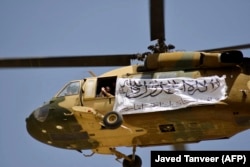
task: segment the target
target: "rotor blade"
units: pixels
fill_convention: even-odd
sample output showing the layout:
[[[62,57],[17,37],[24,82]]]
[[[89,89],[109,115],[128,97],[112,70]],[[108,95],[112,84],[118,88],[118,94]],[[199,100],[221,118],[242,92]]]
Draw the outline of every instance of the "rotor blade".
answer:
[[[217,48],[212,49],[200,50],[200,52],[218,52],[232,50],[238,50],[249,49],[250,47],[250,43],[246,44],[244,44],[232,46],[225,47]]]
[[[131,65],[130,60],[133,59],[137,58],[137,54],[125,54],[123,55],[105,55],[85,56],[71,56],[61,57],[63,56],[57,57],[44,57],[24,58],[0,58],[0,68],[13,68],[28,67],[80,67],[101,66],[122,66]]]
[[[165,36],[164,19],[164,0],[150,0],[150,21],[151,37],[151,41],[158,39],[165,41]]]

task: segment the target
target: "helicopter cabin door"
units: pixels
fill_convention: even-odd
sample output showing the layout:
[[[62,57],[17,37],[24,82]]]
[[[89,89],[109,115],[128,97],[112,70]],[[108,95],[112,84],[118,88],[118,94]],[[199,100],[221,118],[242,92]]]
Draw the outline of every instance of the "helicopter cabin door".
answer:
[[[103,77],[97,78],[95,77],[86,79],[84,86],[83,105],[89,107],[90,107],[99,112],[103,114],[104,114],[113,110],[113,108],[115,97],[115,91],[116,81],[117,77],[115,76],[113,77]]]

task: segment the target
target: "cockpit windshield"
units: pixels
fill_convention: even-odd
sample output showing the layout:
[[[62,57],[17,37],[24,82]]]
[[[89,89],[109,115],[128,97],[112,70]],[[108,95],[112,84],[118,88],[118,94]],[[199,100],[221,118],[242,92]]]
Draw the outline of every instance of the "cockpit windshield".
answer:
[[[80,86],[80,81],[73,81],[71,82],[64,87],[58,94],[57,97],[68,96],[75,95],[79,94]]]

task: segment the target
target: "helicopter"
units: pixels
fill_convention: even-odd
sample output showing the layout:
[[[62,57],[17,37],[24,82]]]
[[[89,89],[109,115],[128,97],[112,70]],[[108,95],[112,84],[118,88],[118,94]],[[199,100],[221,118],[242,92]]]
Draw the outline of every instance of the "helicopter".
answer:
[[[209,54],[207,54],[203,53],[206,55],[202,58],[206,58],[204,60],[205,64],[207,61],[212,61],[212,63],[209,63],[202,67],[185,67],[185,68],[181,65],[179,68],[181,69],[161,69],[164,67],[162,67],[159,69],[154,69],[154,66],[152,66],[152,69],[144,69],[144,66],[141,66],[139,71],[138,69],[135,74],[132,70],[131,68],[130,72],[128,69],[122,69],[122,71],[126,71],[126,74],[129,73],[127,74],[131,73],[131,79],[133,75],[133,77],[138,77],[138,75],[144,75],[144,73],[146,78],[147,74],[149,75],[153,73],[152,72],[157,75],[162,75],[160,74],[167,71],[166,76],[170,76],[166,78],[177,78],[172,76],[175,75],[177,75],[176,71],[179,72],[180,72],[178,77],[187,77],[187,72],[194,72],[195,70],[202,73],[199,75],[203,77],[207,75],[202,72],[208,72],[207,76],[208,75],[211,76],[209,73],[218,75],[223,74],[229,75],[228,72],[229,69],[232,69],[232,67],[240,65],[243,70],[243,74],[247,74],[246,79],[246,81],[250,80],[249,79],[249,75],[247,69],[248,71],[249,67],[247,63],[246,63],[248,59],[244,58],[243,57],[243,61],[240,61],[241,57],[242,56],[237,57],[239,56],[236,57],[237,61],[235,65],[234,62],[230,62],[229,64],[220,64],[220,62],[213,61],[208,58],[218,58],[217,56],[213,57],[214,55],[218,55],[218,53],[216,54],[213,53],[210,57],[210,51],[206,51],[207,52],[209,52]],[[133,133],[133,127],[129,126],[134,124],[129,122],[131,116],[138,116],[137,118],[141,119],[145,116],[133,114],[131,115],[123,115],[123,123],[121,128],[109,128],[113,131],[110,132],[117,132],[114,130],[125,130],[125,132],[130,133],[131,128],[132,130]],[[210,106],[210,105],[205,107],[211,108],[206,110],[203,106],[198,106],[199,110],[203,111],[203,108],[205,113],[209,113],[210,110],[214,110],[216,108],[217,111],[221,109],[223,110],[224,109],[229,110],[229,107],[223,106],[227,104],[226,103],[224,104],[218,104]],[[93,80],[97,79],[96,83],[97,82],[101,84],[105,82],[106,83],[107,82],[109,83],[115,80],[113,80],[114,75],[112,74],[107,74],[97,78],[93,77]],[[166,66],[170,66],[172,63],[169,62],[175,62],[175,60],[171,61],[168,58],[174,57],[178,55],[176,54],[171,52],[167,52],[163,54],[159,53],[159,57],[161,58],[166,57],[167,61],[166,59],[167,64],[168,62],[171,63],[166,65]],[[83,114],[83,118],[85,112],[80,110],[82,109],[78,107],[73,111],[76,114],[73,116],[71,114],[73,112],[69,112],[65,111],[64,115],[68,118],[68,121],[72,116],[73,117],[78,114]],[[178,116],[175,116],[175,118],[172,118],[172,121],[176,123],[171,123],[170,122],[170,127],[166,127],[167,129],[170,128],[171,131],[171,124],[173,124],[176,131],[169,132],[164,132],[165,134],[168,133],[167,135],[169,135],[169,133],[174,133],[178,130],[176,126],[180,123],[176,117]],[[196,109],[192,107],[189,107],[189,108],[178,110],[173,110],[175,111],[179,111],[179,115],[181,113],[183,113],[183,117],[187,116],[184,114],[193,113],[189,110],[194,110],[192,111],[196,112]],[[240,100],[244,95],[245,92],[247,96],[247,88],[245,84],[245,89],[241,88],[242,92],[238,93],[236,97],[239,97]],[[110,129],[105,127],[108,125],[102,125],[102,120],[99,120],[98,122],[98,126],[106,130],[106,133]],[[155,58],[150,56],[158,55],[158,53],[156,52],[149,55],[144,56],[147,57],[147,61],[150,63],[150,58],[154,59]],[[52,111],[53,109],[52,105],[55,104],[57,99],[52,99],[50,102],[51,107]],[[86,87],[85,86],[83,92],[82,90],[82,94],[84,97],[86,92],[87,94],[87,90],[90,90]],[[86,85],[84,84],[86,81],[86,83],[90,81],[88,78],[84,81],[84,83],[80,83],[83,81],[79,81],[80,84],[81,85],[87,86],[87,83]],[[87,99],[86,97],[83,101],[83,105],[86,106],[87,106]],[[246,95],[246,106],[248,105],[249,107],[249,100]],[[100,114],[98,113],[94,113],[95,111],[90,109],[90,114]],[[154,113],[147,113],[150,118],[153,118],[149,115],[156,114],[157,116],[156,112],[152,112]],[[109,103],[109,100],[110,99],[112,104],[112,98],[109,98],[109,99],[104,99],[106,100],[105,102]],[[171,114],[169,113],[165,116],[171,119]],[[63,127],[57,126],[57,128],[58,130]],[[140,133],[141,129],[140,128],[136,130],[139,131],[138,134]],[[197,125],[196,121],[195,123],[194,121],[194,127],[196,122],[197,127],[198,126],[203,126],[201,125]],[[43,131],[42,134],[45,132],[49,134],[50,132]],[[76,82],[70,82],[70,87],[71,83],[75,83],[78,82],[77,80]],[[247,110],[243,108],[243,113]],[[230,47],[229,49],[230,50],[235,50]],[[41,122],[42,118],[42,116],[39,118]],[[53,140],[51,145],[55,144]],[[38,118],[39,116],[39,111],[35,112],[38,113]],[[216,66],[208,66],[212,64]],[[230,88],[237,89],[232,86]],[[238,76],[237,73],[233,76]],[[59,97],[60,92],[59,94],[55,97]],[[161,112],[157,113],[160,114],[164,114]],[[240,54],[239,52],[235,52],[235,53]],[[90,58],[89,58],[85,61],[90,60]],[[191,80],[195,82],[197,81],[195,80]],[[96,87],[96,89],[99,89],[99,87]],[[231,106],[229,102],[230,109],[232,105]],[[203,115],[204,118],[207,115]],[[159,123],[163,121],[159,120]],[[126,130],[127,127],[130,130]],[[221,51],[218,50],[219,54]],[[151,64],[147,65],[149,66],[153,64]],[[130,77],[130,76],[125,77],[127,78]],[[230,82],[226,84],[229,84],[230,86]],[[248,83],[249,82],[244,82],[244,83]],[[63,97],[60,96],[60,98],[63,98]],[[102,114],[105,115],[105,112]],[[94,136],[90,137],[93,138],[94,138]],[[119,60],[121,60],[120,58],[119,56]],[[111,60],[112,58],[108,59]],[[118,60],[114,60],[117,61],[118,63]],[[102,116],[101,114],[100,119]],[[163,61],[159,62],[162,63],[162,62]],[[240,70],[237,68],[236,68],[236,69]],[[181,72],[182,70],[183,72],[183,73]],[[117,75],[115,75],[115,76],[119,76]],[[192,77],[191,77],[191,78],[195,79]],[[66,85],[65,89],[67,87]],[[80,87],[83,88],[83,87],[84,86]],[[64,98],[66,98],[66,96],[65,96]],[[67,96],[67,97],[71,97],[69,96]],[[236,115],[238,114],[236,113],[235,113]],[[176,122],[176,118],[177,120],[177,122]],[[80,120],[77,121],[80,122]],[[101,125],[99,124],[100,122],[101,124]],[[139,143],[138,146],[140,146]],[[241,45],[241,47],[240,50],[242,47]],[[204,52],[203,50],[202,53]],[[137,55],[132,55],[135,56]],[[214,79],[216,78],[211,78]],[[198,108],[197,111],[198,113]],[[156,127],[159,128],[161,127]],[[47,142],[50,140],[46,141]],[[119,153],[114,153],[117,154]],[[144,76],[143,77],[140,78],[143,78]]]

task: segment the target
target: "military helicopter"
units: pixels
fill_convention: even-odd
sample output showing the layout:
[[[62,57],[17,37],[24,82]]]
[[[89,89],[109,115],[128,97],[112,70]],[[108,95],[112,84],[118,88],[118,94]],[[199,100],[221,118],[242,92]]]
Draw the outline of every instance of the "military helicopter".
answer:
[[[2,60],[1,67],[11,67],[32,66],[36,67],[67,66],[127,66],[104,74],[98,77],[92,77],[70,82],[63,88],[46,104],[35,110],[27,120],[27,129],[32,136],[40,141],[53,146],[81,151],[90,148],[94,153],[113,154],[118,158],[124,158],[123,166],[141,166],[141,159],[135,155],[135,147],[140,146],[146,146],[163,145],[179,143],[189,143],[212,139],[227,138],[239,132],[249,128],[249,114],[247,110],[249,106],[249,58],[245,58],[239,50],[248,48],[250,44],[192,52],[172,52],[173,46],[165,44],[163,22],[153,23],[158,19],[163,20],[162,1],[151,1],[151,39],[159,42],[154,46],[150,46],[151,53],[127,55],[116,55],[54,58]],[[132,155],[127,156],[117,150],[118,146],[128,146],[133,148]],[[110,95],[106,97],[99,97],[102,88],[108,85],[111,89]],[[145,61],[143,65],[130,66],[130,59],[137,59]],[[119,102],[119,98],[128,101],[129,105],[124,105],[125,101]],[[131,105],[131,98],[133,101],[135,105]],[[161,100],[162,95],[167,99]],[[157,102],[152,100],[158,98]]]

